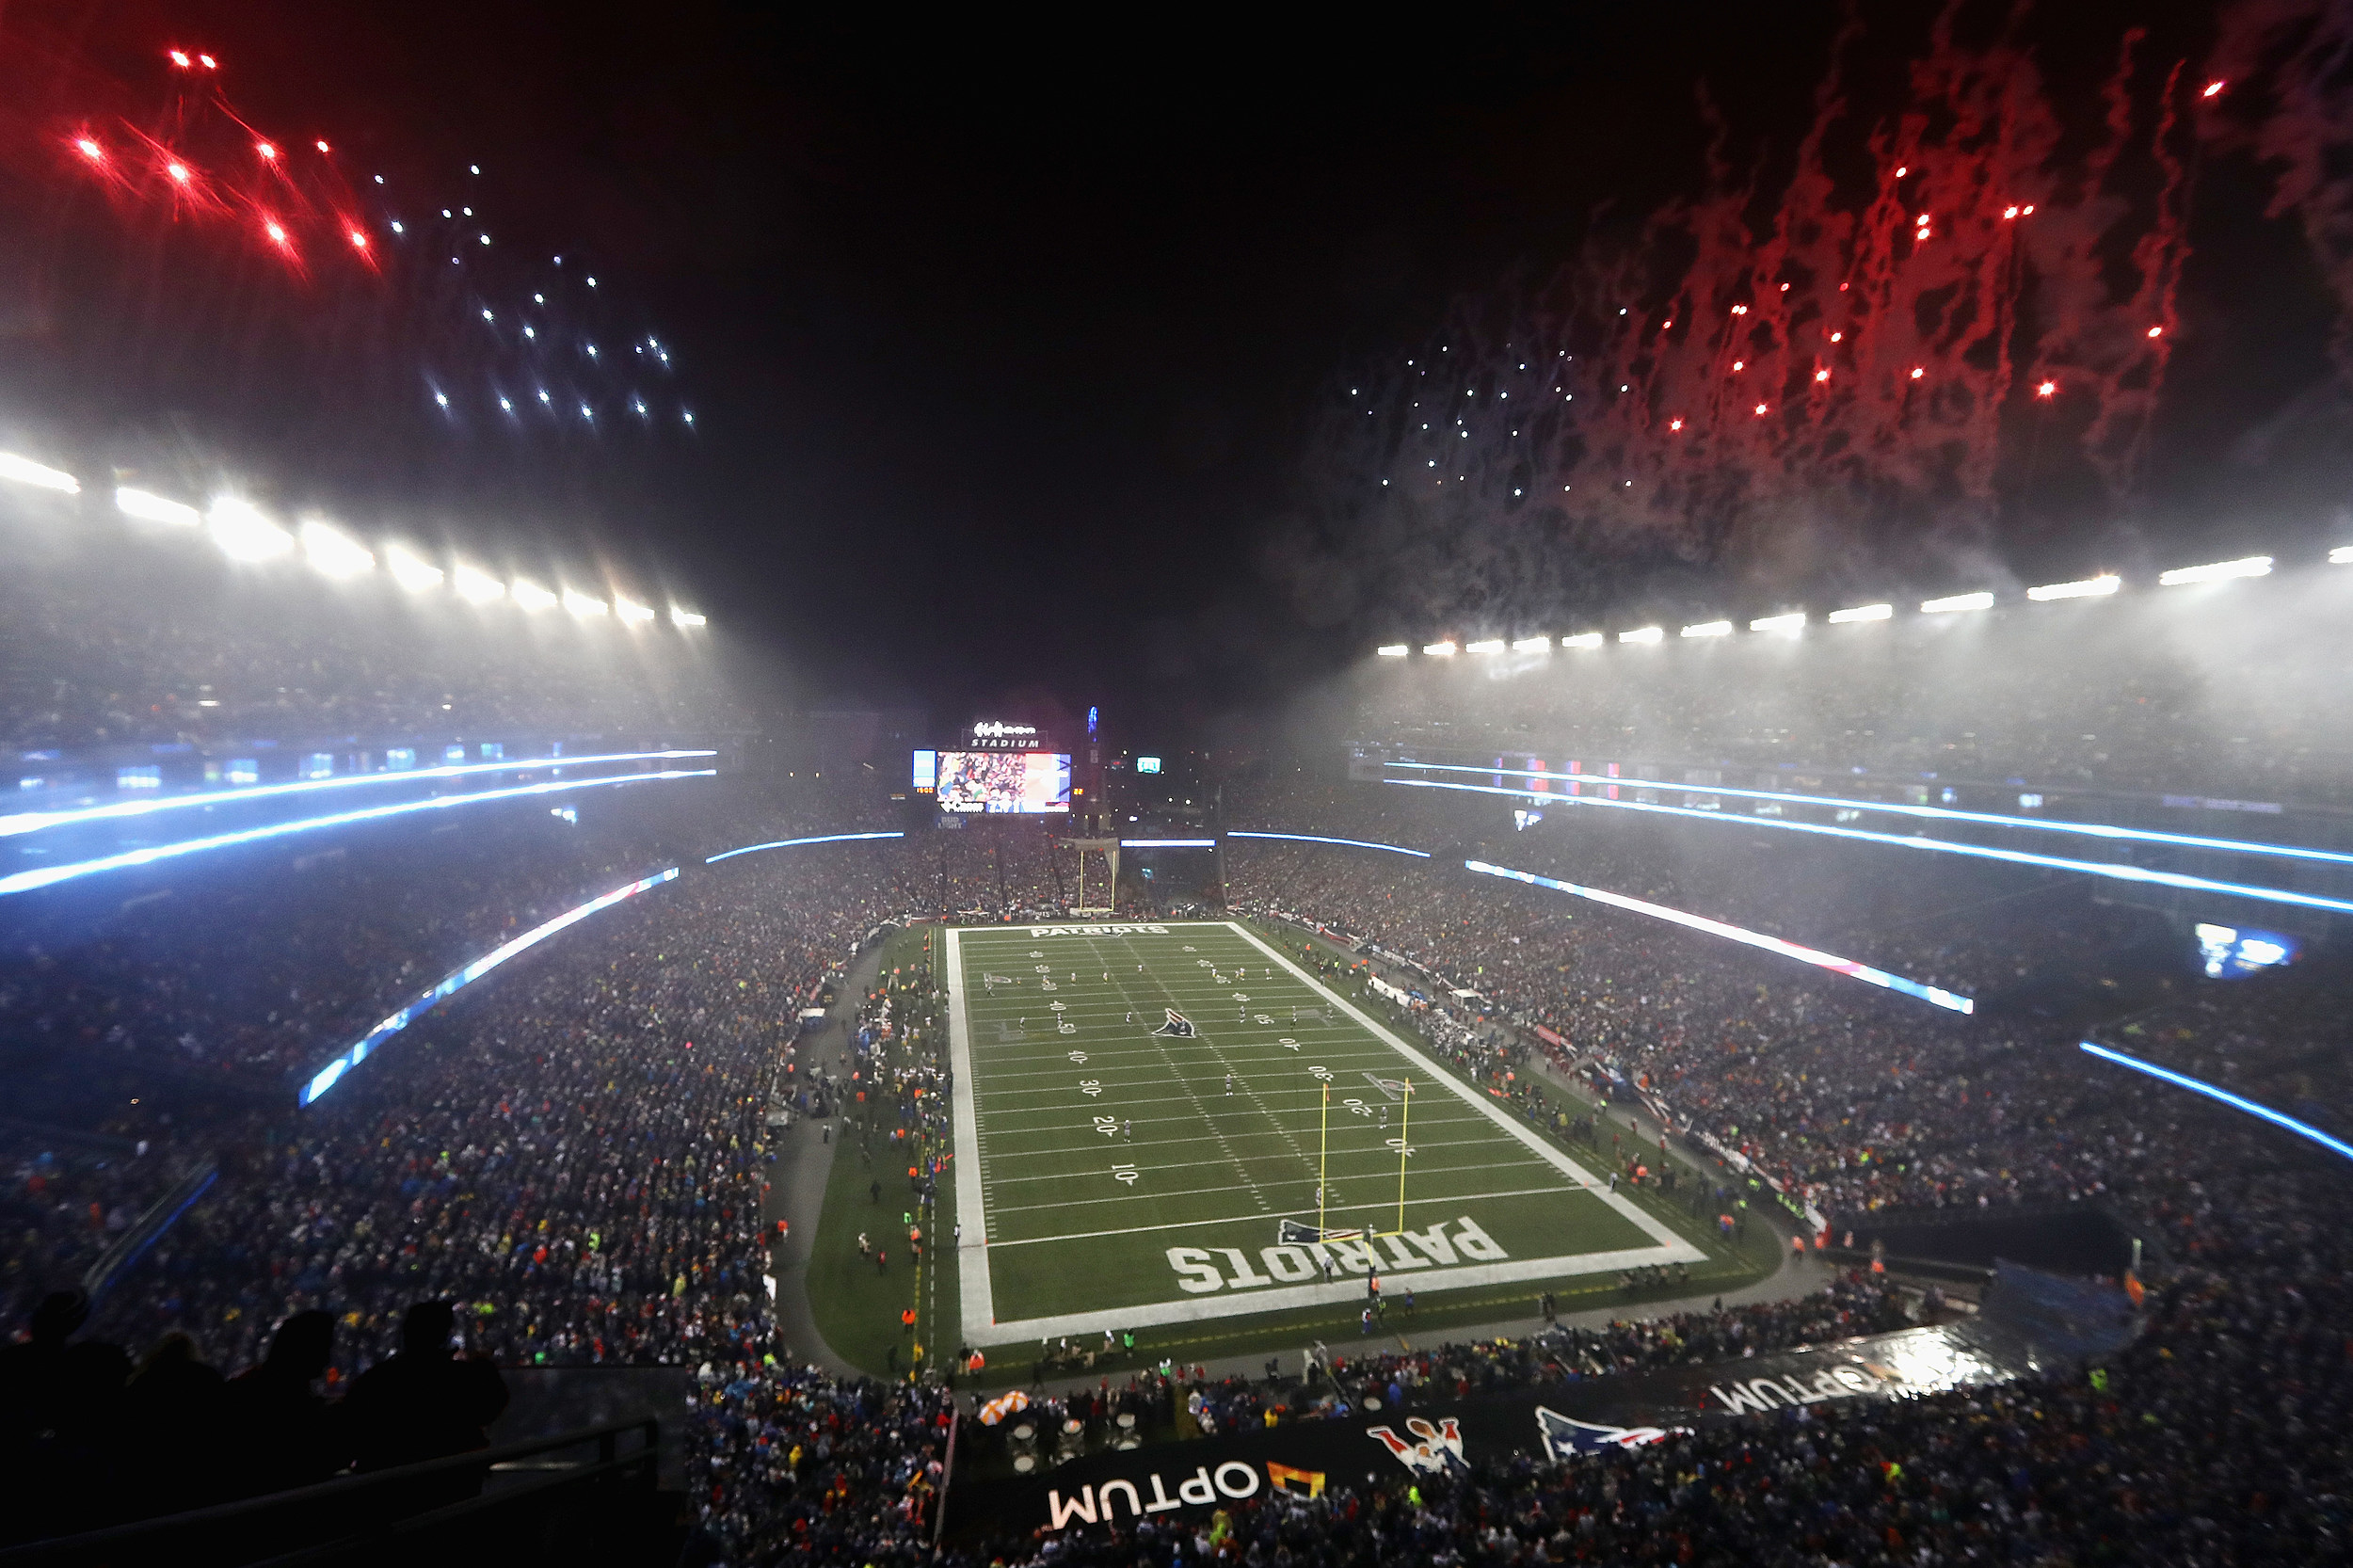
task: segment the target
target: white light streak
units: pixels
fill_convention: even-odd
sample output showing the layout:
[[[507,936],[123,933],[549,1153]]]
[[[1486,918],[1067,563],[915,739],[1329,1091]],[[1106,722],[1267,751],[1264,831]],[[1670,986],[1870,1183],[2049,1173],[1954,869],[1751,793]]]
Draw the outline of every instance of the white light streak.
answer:
[[[2274,559],[2269,556],[2255,556],[2196,567],[2169,570],[2160,574],[2159,585],[2171,586],[2268,575],[2272,568]]]
[[[1560,645],[1564,648],[1597,648],[1603,646],[1604,634],[1598,631],[1562,636]]]
[[[707,616],[674,607],[670,610],[670,619],[674,625],[683,628],[699,628],[707,625]]]
[[[1657,626],[1650,626],[1618,633],[1618,641],[1623,644],[1656,644],[1663,639],[1663,629]]]
[[[511,596],[519,606],[527,611],[535,612],[554,606],[559,602],[558,597],[530,581],[519,578],[513,584],[510,590]]]
[[[584,618],[609,615],[610,608],[606,601],[587,596],[568,588],[562,592],[561,601],[566,611],[575,616]]]
[[[505,585],[486,572],[460,563],[456,566],[454,585],[457,594],[469,602],[478,604],[490,602],[505,597]]]
[[[402,588],[414,592],[425,591],[438,587],[444,579],[443,571],[397,545],[389,547],[386,552],[386,567],[395,581]]]
[[[1422,650],[1425,655],[1434,657],[1453,657],[1458,651],[1457,645],[1449,641],[1424,645]]]
[[[1379,657],[1405,658],[1410,652],[1409,645],[1396,644],[1380,646],[1376,651]]]
[[[230,558],[245,561],[266,560],[294,549],[294,537],[249,503],[235,498],[224,497],[213,501],[206,518],[216,543]]]
[[[182,526],[196,526],[201,523],[201,514],[194,506],[164,498],[137,488],[119,488],[114,491],[117,509],[126,516]]]
[[[618,619],[625,623],[642,623],[655,619],[656,612],[650,607],[616,597],[614,602],[614,610]]]
[[[374,554],[343,532],[321,520],[305,520],[300,527],[300,538],[306,559],[312,568],[332,578],[346,579],[373,572],[376,565]]]
[[[0,452],[0,478],[15,483],[71,495],[80,493],[80,482],[72,474],[39,463],[15,454]]]
[[[1808,620],[1806,613],[1800,611],[1753,619],[1749,624],[1750,630],[1754,632],[1795,634],[1802,631]]]
[[[1525,652],[1541,651],[1548,649],[1552,647],[1552,639],[1548,636],[1531,636],[1518,639],[1513,642],[1512,647],[1514,651]]]
[[[1502,639],[1486,639],[1465,645],[1465,651],[1474,653],[1499,653],[1505,651],[1506,644]]]
[[[2076,582],[2031,587],[2025,591],[2029,600],[2045,601],[2112,595],[2121,587],[2121,579],[2111,574]]]
[[[1734,630],[1733,623],[1726,619],[1683,626],[1679,635],[1684,638],[1709,638],[1731,635]]]
[[[1995,601],[1993,592],[1981,591],[1922,601],[1920,608],[1923,614],[1946,614],[1977,611],[1991,608]]]
[[[1892,604],[1880,603],[1849,608],[1832,612],[1827,618],[1833,625],[1890,619],[1893,614]]]

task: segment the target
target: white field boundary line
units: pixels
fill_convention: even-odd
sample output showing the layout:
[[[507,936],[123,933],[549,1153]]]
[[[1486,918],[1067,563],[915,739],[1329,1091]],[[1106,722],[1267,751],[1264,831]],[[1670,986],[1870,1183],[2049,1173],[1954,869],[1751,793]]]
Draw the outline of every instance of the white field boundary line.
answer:
[[[987,1332],[996,1320],[987,1258],[989,1212],[984,1199],[977,1107],[974,1092],[970,1031],[963,972],[962,928],[951,924],[944,934],[950,1005],[950,1051],[952,1073],[952,1108],[954,1127],[971,1130],[973,1147],[971,1158],[955,1160],[956,1212],[969,1239],[958,1244],[958,1274],[964,1342],[977,1345],[986,1334],[975,1336],[975,1324]]]
[[[1256,1212],[1048,1236],[1023,1238],[995,1242],[997,1248],[1039,1245],[1118,1236],[1144,1234],[1261,1220],[1268,1216]],[[1466,1193],[1453,1197],[1409,1200],[1408,1208],[1437,1208],[1455,1203],[1511,1197],[1558,1195],[1561,1190],[1548,1186]],[[1405,1265],[1416,1270],[1415,1277],[1427,1277],[1419,1271],[1427,1269],[1431,1275],[1446,1272],[1443,1267],[1432,1267],[1425,1258],[1421,1265]],[[1395,1272],[1403,1277],[1404,1270],[1385,1266],[1385,1272]],[[1301,1243],[1312,1252],[1316,1243]]]
[[[1555,1171],[1613,1209],[1657,1244],[1647,1248],[1413,1271],[1405,1288],[1449,1289],[1593,1273],[1666,1261],[1705,1262],[1706,1255],[1622,1196],[1598,1185],[1592,1174],[1487,1102],[1480,1091],[1462,1081],[1236,922],[1164,922],[1171,936],[1187,930],[1227,933],[1253,948],[1477,1111]],[[1136,1321],[1197,1322],[1351,1300],[1359,1290],[1353,1280],[1273,1289],[1248,1289],[1127,1307],[998,1322],[989,1278],[987,1224],[981,1206],[982,1185],[976,1165],[958,1171],[958,1211],[981,1217],[959,1252],[965,1341],[976,1345],[1088,1332]],[[960,927],[948,931],[951,1055],[957,1075],[952,1103],[956,1117],[977,1129],[977,1108],[971,1083],[970,1023],[965,1002]],[[1007,1245],[1036,1245],[1048,1239],[1032,1239]],[[1011,936],[1024,928],[991,928]]]
[[[1000,1205],[998,1212],[1004,1215],[1133,1201],[1124,1194],[1016,1205]],[[1134,1194],[1136,1198],[1148,1197],[1155,1201],[1247,1192],[1248,1188],[1228,1185]],[[1441,1167],[1432,1174],[1464,1174],[1525,1168],[1527,1160],[1513,1160],[1467,1165]],[[1310,1175],[1269,1180],[1261,1184],[1266,1188],[1305,1187],[1312,1192],[1318,1178]],[[1422,1200],[1433,1204],[1469,1201],[1480,1198],[1521,1194],[1466,1192],[1459,1195]],[[1550,1187],[1529,1191],[1560,1192],[1564,1190]],[[1001,1247],[1017,1244],[1009,1240],[996,1243]],[[1176,1228],[1174,1224],[1159,1228]],[[1065,1183],[1076,1178],[1064,1177]]]

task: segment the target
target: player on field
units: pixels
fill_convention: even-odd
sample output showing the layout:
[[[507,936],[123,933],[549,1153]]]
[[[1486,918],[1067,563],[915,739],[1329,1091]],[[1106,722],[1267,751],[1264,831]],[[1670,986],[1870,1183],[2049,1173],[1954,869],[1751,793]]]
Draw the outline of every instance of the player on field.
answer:
[[[1230,1096],[1233,1092],[1234,1078],[1229,1071],[1225,1077],[1225,1094]]]

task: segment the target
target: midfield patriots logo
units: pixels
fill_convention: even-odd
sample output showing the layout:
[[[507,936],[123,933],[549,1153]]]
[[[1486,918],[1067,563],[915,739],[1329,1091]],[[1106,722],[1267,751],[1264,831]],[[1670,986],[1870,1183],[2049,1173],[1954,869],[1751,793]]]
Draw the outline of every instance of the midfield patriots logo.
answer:
[[[1367,1433],[1411,1471],[1432,1474],[1468,1470],[1459,1419],[1449,1416],[1435,1425],[1424,1417],[1415,1416],[1404,1422],[1409,1437],[1401,1437],[1387,1426],[1370,1428]]]
[[[1549,1457],[1560,1460],[1612,1449],[1628,1449],[1657,1442],[1668,1435],[1668,1430],[1653,1426],[1632,1428],[1577,1420],[1538,1405],[1535,1414],[1542,1440]]]
[[[1154,1031],[1154,1034],[1184,1038],[1194,1037],[1196,1033],[1195,1025],[1174,1009],[1165,1009],[1166,1020],[1161,1027]]]

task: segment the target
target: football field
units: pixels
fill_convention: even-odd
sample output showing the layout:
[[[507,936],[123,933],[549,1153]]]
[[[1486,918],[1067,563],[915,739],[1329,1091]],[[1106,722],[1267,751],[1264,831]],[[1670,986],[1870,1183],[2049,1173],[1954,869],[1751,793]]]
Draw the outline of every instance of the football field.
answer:
[[[1385,1298],[1705,1258],[1702,1251],[1462,1080],[1236,922],[952,928],[944,935],[957,1142],[953,1189],[963,1230],[956,1251],[964,1340],[973,1345],[1359,1303],[1376,1272]]]

